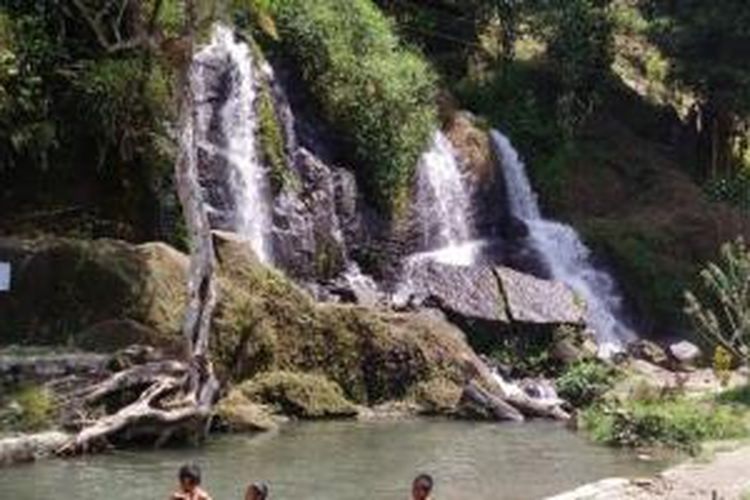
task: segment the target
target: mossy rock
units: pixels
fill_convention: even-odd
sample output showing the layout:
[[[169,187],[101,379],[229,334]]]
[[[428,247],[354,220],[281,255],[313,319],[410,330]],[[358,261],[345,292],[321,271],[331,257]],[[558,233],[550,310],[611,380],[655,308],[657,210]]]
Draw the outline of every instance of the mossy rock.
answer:
[[[250,381],[246,382],[239,386],[239,391],[251,401],[271,405],[281,413],[302,418],[314,419],[357,416],[357,408],[351,402],[346,399],[340,386],[320,375],[304,374],[280,371],[261,374]]]
[[[166,341],[173,339],[179,333],[185,305],[188,258],[165,244],[153,243],[136,246],[117,240],[92,240],[52,239],[30,240],[0,239],[0,261],[9,261],[12,267],[11,292],[0,295],[0,343],[41,344],[77,344],[83,331],[95,325],[112,320],[131,320],[160,335]],[[124,347],[111,338],[102,339],[104,345],[115,348]],[[89,339],[89,347],[96,347],[96,339]],[[111,329],[102,329],[109,334],[116,335]],[[150,338],[156,344],[160,338]]]
[[[268,431],[276,429],[277,425],[269,408],[265,406],[251,401],[238,389],[232,389],[227,396],[220,400],[215,409],[217,418],[220,426],[226,430],[233,432],[255,432]]]
[[[419,383],[415,388],[413,397],[415,402],[420,406],[422,412],[431,415],[440,415],[453,413],[456,409],[460,400],[463,391],[462,387],[450,379],[442,378],[437,378]]]
[[[359,307],[330,304],[316,304],[308,294],[293,284],[278,271],[261,266],[247,243],[225,234],[217,234],[216,245],[220,270],[220,301],[214,315],[212,347],[218,370],[224,378],[239,381],[250,379],[263,372],[280,371],[319,373],[341,386],[349,399],[360,404],[373,404],[406,397],[415,384],[438,377],[444,377],[459,384],[463,382],[466,363],[477,358],[464,339],[462,333],[442,319],[427,315],[397,314]]]

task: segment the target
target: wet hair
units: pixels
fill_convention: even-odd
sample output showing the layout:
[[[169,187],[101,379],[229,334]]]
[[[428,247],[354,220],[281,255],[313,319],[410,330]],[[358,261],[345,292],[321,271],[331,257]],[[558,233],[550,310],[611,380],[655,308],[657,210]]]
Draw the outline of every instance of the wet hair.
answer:
[[[269,489],[266,483],[260,482],[255,482],[250,485],[250,488],[256,492],[260,497],[261,500],[266,500],[268,497]]]
[[[429,474],[421,473],[414,479],[413,484],[420,484],[426,489],[427,493],[431,493],[434,483],[433,478]]]
[[[193,464],[186,464],[180,468],[178,473],[178,477],[180,481],[189,480],[195,484],[200,486],[201,480],[201,473],[200,469],[197,465]]]

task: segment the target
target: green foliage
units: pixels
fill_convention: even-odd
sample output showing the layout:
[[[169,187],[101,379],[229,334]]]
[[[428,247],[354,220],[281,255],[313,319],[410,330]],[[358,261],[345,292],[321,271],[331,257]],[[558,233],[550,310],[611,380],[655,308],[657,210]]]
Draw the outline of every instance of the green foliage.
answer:
[[[717,396],[716,399],[719,403],[732,404],[742,407],[746,407],[750,408],[750,384],[745,384],[745,385],[724,391]]]
[[[709,180],[705,188],[708,195],[712,200],[729,203],[749,213],[750,213],[750,168],[745,168],[727,175]]]
[[[297,59],[304,77],[318,101],[328,121],[338,129],[351,145],[352,159],[360,165],[359,176],[374,201],[385,211],[401,213],[406,206],[410,182],[420,154],[427,147],[430,136],[436,127],[436,113],[434,107],[435,77],[427,64],[414,52],[400,46],[390,23],[369,0],[328,0],[313,2],[302,0],[282,0],[274,3],[272,11],[284,48]]]
[[[721,260],[717,263],[709,263],[700,273],[703,288],[699,294],[689,291],[685,293],[686,306],[685,311],[690,318],[697,332],[712,345],[720,345],[728,351],[737,359],[747,363],[750,358],[750,251],[741,238],[736,241],[723,245],[720,254]]]
[[[607,78],[613,58],[612,24],[607,9],[609,0],[557,0],[550,3],[551,7],[547,14],[553,21],[546,21],[549,26],[545,31],[548,47],[547,54],[560,79],[562,89],[557,102],[557,121],[566,136],[570,139],[591,114],[598,103],[600,88]]]
[[[13,431],[32,432],[44,430],[50,428],[53,424],[55,409],[54,401],[49,391],[42,387],[29,385],[6,395],[0,403],[6,403],[7,407],[0,411],[0,427]]]
[[[681,320],[680,309],[684,287],[690,280],[693,267],[687,263],[674,258],[663,250],[673,244],[669,235],[649,228],[645,220],[643,225],[625,223],[620,220],[593,220],[584,228],[587,241],[591,242],[595,248],[609,255],[615,263],[622,284],[629,296],[634,299],[639,310],[662,323],[673,324]]]
[[[585,407],[594,403],[602,397],[606,392],[612,388],[618,373],[611,367],[596,361],[583,361],[567,367],[563,374],[556,380],[556,387],[559,395],[576,407]]]
[[[277,193],[287,184],[296,180],[287,162],[283,133],[277,117],[272,96],[269,89],[264,86],[259,95],[257,104],[259,135],[259,142],[264,164],[268,166],[272,190]]]
[[[727,405],[718,405],[711,402],[680,397],[669,399],[659,399],[633,400],[620,404],[604,404],[591,407],[582,414],[581,420],[583,425],[597,441],[612,445],[629,447],[660,446],[679,449],[693,454],[698,452],[702,441],[740,438],[748,435],[748,429],[742,412]]]

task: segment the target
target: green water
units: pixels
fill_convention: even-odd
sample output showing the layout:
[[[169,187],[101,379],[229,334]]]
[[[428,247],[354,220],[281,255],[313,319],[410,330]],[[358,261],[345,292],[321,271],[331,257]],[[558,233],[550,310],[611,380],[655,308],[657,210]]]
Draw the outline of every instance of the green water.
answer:
[[[661,468],[660,464],[641,462],[632,454],[593,445],[559,425],[546,422],[501,425],[429,420],[379,423],[336,422],[307,423],[291,425],[276,433],[254,436],[225,436],[212,438],[204,448],[157,451],[121,452],[69,460],[50,460],[31,465],[0,469],[0,500],[48,499],[103,500],[166,499],[174,483],[175,470],[184,462],[193,460],[203,467],[205,486],[216,500],[241,499],[242,486],[250,480],[266,479],[272,486],[272,499],[365,500],[386,500],[407,499],[411,480],[418,472],[427,471],[436,478],[436,498],[440,500],[508,500],[541,498],[604,477],[649,475]]]

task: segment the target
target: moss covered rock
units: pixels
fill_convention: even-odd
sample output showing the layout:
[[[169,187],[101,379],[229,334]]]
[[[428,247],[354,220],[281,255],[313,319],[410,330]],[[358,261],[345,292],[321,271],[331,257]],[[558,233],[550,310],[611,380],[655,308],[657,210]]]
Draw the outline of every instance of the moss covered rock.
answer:
[[[87,240],[53,239],[29,240],[0,239],[0,261],[11,262],[11,291],[0,295],[0,343],[43,344],[77,344],[83,332],[102,322],[120,320],[120,325],[138,323],[144,331],[156,332],[147,339],[154,343],[171,340],[179,333],[184,307],[188,258],[165,244],[153,243],[137,246],[114,240]],[[103,336],[102,344],[117,348],[127,342],[118,342],[119,330],[116,323],[94,331]],[[97,339],[89,329],[88,339],[89,347],[97,347]]]
[[[423,315],[389,313],[358,307],[315,303],[309,295],[294,285],[278,272],[260,265],[246,242],[218,235],[216,247],[220,266],[220,300],[214,317],[213,352],[225,377],[236,380],[250,379],[263,372],[286,371],[321,374],[340,385],[348,398],[357,403],[372,404],[405,397],[416,384],[440,376],[459,383],[463,381],[465,363],[477,359],[460,332],[441,318]]]
[[[340,386],[320,375],[305,374],[281,371],[262,373],[253,379],[239,386],[239,390],[248,400],[270,405],[275,408],[278,412],[303,418],[319,418],[349,417],[357,415],[357,409],[351,402],[346,399]]]
[[[220,427],[232,432],[251,432],[270,431],[277,427],[269,408],[251,401],[245,396],[241,390],[232,389],[226,397],[221,400],[216,407],[216,417],[218,418]]]

